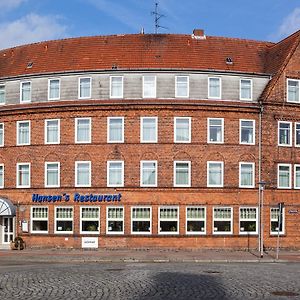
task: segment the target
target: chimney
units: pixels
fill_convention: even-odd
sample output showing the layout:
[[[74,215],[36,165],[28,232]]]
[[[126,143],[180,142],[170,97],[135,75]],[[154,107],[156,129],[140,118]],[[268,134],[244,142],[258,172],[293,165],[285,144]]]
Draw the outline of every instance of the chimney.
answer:
[[[207,38],[206,37],[204,33],[204,30],[202,29],[194,29],[193,31],[192,38],[197,39],[203,40]]]

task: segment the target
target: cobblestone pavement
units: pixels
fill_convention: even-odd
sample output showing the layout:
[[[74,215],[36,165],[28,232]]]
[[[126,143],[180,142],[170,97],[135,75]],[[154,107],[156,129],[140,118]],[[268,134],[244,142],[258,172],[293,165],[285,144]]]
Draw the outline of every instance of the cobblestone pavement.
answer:
[[[24,262],[23,264],[9,264],[0,266],[0,299],[6,300],[13,299],[69,299],[165,299],[231,299],[300,299],[300,263],[234,263],[230,264],[204,263],[93,263],[49,263],[37,264]]]

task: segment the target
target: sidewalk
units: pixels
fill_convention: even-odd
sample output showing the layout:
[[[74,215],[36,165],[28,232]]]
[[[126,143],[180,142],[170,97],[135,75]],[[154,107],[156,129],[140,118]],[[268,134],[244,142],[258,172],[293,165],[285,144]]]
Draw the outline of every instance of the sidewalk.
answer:
[[[0,264],[9,263],[61,263],[100,262],[162,262],[180,262],[213,263],[233,263],[237,262],[250,263],[295,262],[300,263],[300,251],[290,251],[282,250],[279,255],[279,260],[276,260],[276,252],[272,251],[265,252],[262,259],[257,251],[253,251],[215,250],[202,249],[200,250],[186,250],[164,249],[100,249],[94,250],[70,249],[26,249],[21,251],[15,250],[0,250]]]

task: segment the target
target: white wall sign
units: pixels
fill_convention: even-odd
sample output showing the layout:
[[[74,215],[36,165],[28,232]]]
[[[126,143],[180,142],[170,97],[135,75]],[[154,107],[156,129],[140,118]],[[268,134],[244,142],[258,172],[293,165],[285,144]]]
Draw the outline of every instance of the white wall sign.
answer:
[[[82,248],[98,248],[98,238],[96,237],[82,237]]]

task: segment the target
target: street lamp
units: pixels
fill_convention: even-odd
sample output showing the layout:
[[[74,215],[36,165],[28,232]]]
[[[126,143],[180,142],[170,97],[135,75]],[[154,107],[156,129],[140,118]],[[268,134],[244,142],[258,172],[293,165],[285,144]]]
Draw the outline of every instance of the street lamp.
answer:
[[[259,187],[259,227],[259,245],[260,257],[263,258],[263,253],[264,229],[264,220],[263,216],[264,200],[264,191],[266,183],[267,182],[261,181],[258,183]]]

